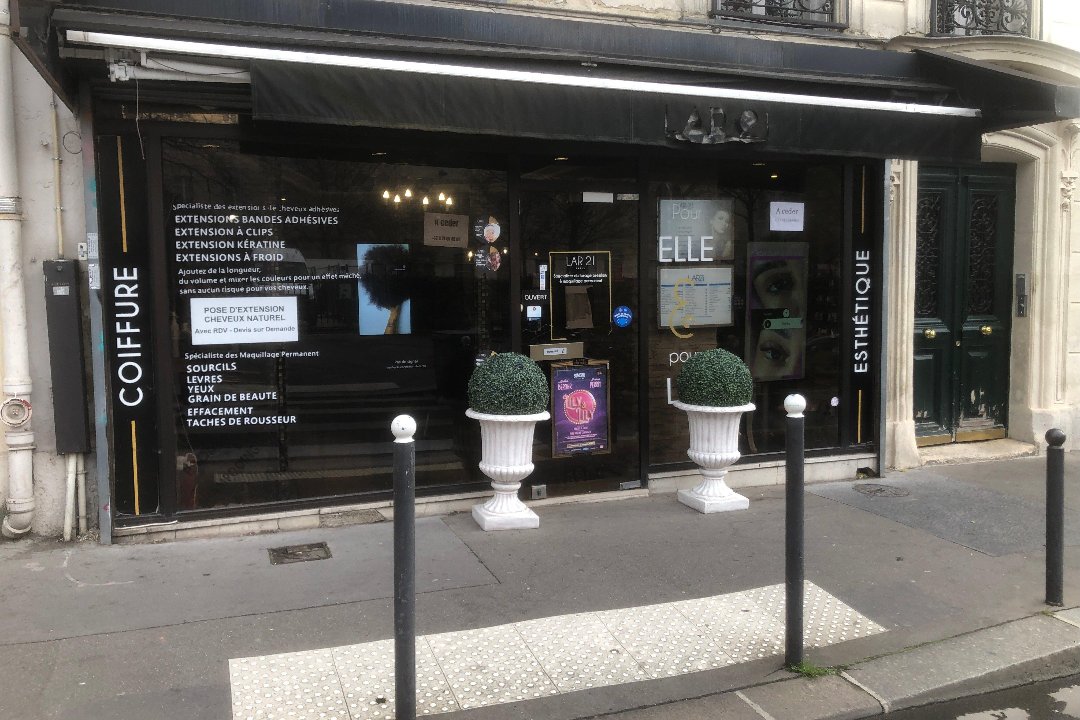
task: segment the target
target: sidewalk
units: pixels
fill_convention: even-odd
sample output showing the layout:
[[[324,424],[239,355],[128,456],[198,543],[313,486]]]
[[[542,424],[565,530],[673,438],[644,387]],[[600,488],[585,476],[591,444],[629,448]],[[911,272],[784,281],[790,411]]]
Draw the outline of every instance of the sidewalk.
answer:
[[[1027,458],[1002,462],[932,467],[872,480],[809,486],[806,501],[806,579],[881,630],[807,649],[807,659],[820,666],[846,666],[846,674],[808,680],[783,670],[780,654],[750,659],[705,631],[686,631],[715,652],[708,669],[664,675],[618,636],[632,658],[625,681],[579,690],[565,680],[567,663],[596,649],[597,637],[620,633],[620,618],[635,618],[634,637],[650,647],[669,641],[691,601],[715,605],[717,597],[760,598],[759,589],[784,583],[784,489],[749,490],[750,510],[704,517],[678,504],[673,495],[539,508],[540,529],[484,534],[466,514],[418,520],[418,633],[430,637],[506,626],[539,627],[552,656],[535,661],[557,690],[535,699],[444,713],[446,720],[501,718],[585,718],[612,714],[627,720],[671,718],[857,718],[964,693],[1043,676],[1073,672],[1080,666],[1080,610],[1044,615],[1042,530],[1044,458]],[[353,671],[333,663],[353,645],[373,649],[392,636],[392,525],[379,524],[237,538],[107,547],[40,542],[0,544],[0,637],[9,659],[0,678],[0,718],[236,718],[238,659],[265,664],[275,654],[322,651],[331,678],[345,687],[350,671],[363,681],[367,659],[355,654]],[[1067,458],[1066,605],[1080,606],[1080,478],[1072,455]],[[267,548],[321,541],[327,543],[333,556],[326,560],[270,566]],[[294,676],[272,688],[302,699],[309,689]],[[472,658],[460,671],[481,673],[499,665]],[[324,717],[360,717],[361,697],[350,710]],[[758,624],[758,637],[776,638],[776,626]],[[436,658],[435,673],[445,680],[454,673]],[[596,636],[581,635],[576,622],[592,623]],[[257,718],[279,716],[268,704]],[[316,719],[326,709],[302,709]],[[752,608],[775,613],[756,600]]]

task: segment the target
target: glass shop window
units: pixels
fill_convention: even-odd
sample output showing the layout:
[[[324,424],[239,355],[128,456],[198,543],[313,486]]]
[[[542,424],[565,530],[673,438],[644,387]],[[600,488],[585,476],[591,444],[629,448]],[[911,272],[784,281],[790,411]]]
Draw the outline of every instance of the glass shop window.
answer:
[[[674,382],[683,363],[698,352],[720,346],[744,358],[755,380],[754,412],[745,414],[739,447],[744,456],[784,451],[784,398],[795,391],[807,397],[806,448],[828,448],[840,445],[840,390],[841,276],[843,243],[842,167],[825,165],[727,163],[695,178],[652,183],[657,205],[657,235],[651,283],[657,288],[656,321],[650,325],[650,464],[685,463],[688,434],[686,417],[667,402],[677,398]]]
[[[243,152],[234,144],[200,139],[168,139],[162,144],[170,307],[178,508],[182,510],[385,491],[392,488],[392,448],[389,421],[403,411],[417,418],[417,481],[424,486],[456,485],[474,479],[477,453],[464,421],[466,383],[477,356],[509,347],[506,215],[506,178],[502,171],[278,157]]]

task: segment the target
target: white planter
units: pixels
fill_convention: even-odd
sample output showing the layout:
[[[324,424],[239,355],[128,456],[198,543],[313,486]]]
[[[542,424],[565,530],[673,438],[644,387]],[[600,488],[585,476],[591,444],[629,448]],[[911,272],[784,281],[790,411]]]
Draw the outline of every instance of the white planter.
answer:
[[[473,506],[472,515],[483,530],[528,529],[539,527],[539,517],[518,498],[521,481],[533,472],[532,453],[535,423],[551,418],[548,412],[526,415],[499,415],[476,412],[470,408],[466,412],[466,416],[480,421],[482,437],[482,457],[478,468],[491,479],[494,496],[487,502]]]
[[[752,403],[735,407],[719,407],[690,405],[677,401],[672,404],[687,414],[690,432],[690,447],[687,454],[701,469],[703,481],[691,490],[680,490],[677,495],[680,502],[703,513],[710,513],[746,509],[750,506],[748,498],[736,493],[727,486],[724,479],[727,473],[727,468],[739,459],[738,442],[740,421],[743,413],[756,409]]]

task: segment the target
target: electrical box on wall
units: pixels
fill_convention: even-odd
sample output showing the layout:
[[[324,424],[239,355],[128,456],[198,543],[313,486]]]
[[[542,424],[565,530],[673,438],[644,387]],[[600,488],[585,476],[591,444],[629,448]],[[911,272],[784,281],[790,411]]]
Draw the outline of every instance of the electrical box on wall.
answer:
[[[83,362],[80,297],[76,262],[72,260],[43,261],[45,284],[45,301],[48,331],[56,444],[56,451],[61,454],[89,452],[90,448],[89,439],[87,395]]]

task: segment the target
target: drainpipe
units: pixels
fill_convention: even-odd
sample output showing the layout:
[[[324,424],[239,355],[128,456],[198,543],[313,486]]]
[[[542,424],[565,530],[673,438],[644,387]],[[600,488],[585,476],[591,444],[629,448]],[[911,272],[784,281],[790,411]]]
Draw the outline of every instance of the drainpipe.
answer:
[[[0,390],[4,399],[0,406],[0,420],[6,425],[5,436],[8,454],[9,484],[8,511],[2,525],[3,536],[14,539],[31,531],[34,513],[33,460],[34,435],[30,427],[31,406],[28,400],[31,389],[26,302],[21,261],[21,200],[18,189],[12,61],[13,55],[10,21],[9,0],[0,0],[0,335],[3,339],[3,375]]]

